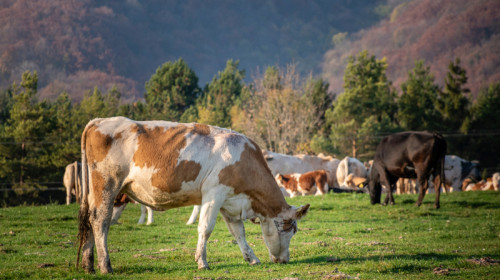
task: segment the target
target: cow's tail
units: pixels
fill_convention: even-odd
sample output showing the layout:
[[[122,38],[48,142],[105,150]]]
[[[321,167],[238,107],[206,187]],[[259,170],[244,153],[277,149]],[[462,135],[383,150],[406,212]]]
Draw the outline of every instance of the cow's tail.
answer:
[[[82,246],[86,243],[87,238],[90,236],[92,229],[89,218],[89,206],[88,195],[89,191],[88,176],[88,168],[86,152],[86,140],[87,132],[89,127],[92,122],[89,122],[85,128],[82,134],[81,143],[81,150],[82,162],[81,167],[82,183],[81,192],[82,192],[80,208],[78,217],[79,225],[79,231],[77,237],[79,243],[76,267],[78,270],[81,250]]]
[[[445,158],[447,151],[447,143],[444,137],[440,134],[435,132],[434,135],[437,140],[439,144],[437,145],[438,149],[438,153],[440,158],[440,168],[439,173],[440,171],[440,177],[439,188],[445,188],[445,167],[444,169],[445,162]]]

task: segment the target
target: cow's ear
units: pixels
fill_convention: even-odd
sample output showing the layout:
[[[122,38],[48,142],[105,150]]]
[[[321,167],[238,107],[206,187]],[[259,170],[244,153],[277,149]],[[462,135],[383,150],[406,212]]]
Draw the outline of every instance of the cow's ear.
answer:
[[[296,210],[294,219],[297,220],[299,220],[307,214],[310,206],[310,204],[305,204],[307,205],[302,206],[298,209]]]

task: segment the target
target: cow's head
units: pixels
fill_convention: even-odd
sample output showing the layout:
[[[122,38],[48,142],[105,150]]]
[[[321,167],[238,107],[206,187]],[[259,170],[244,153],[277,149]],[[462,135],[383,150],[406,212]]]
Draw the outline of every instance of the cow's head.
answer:
[[[306,215],[309,209],[309,204],[297,208],[292,206],[290,209],[285,210],[276,217],[272,218],[266,218],[261,220],[261,226],[264,240],[269,252],[271,261],[275,263],[287,263],[290,257],[289,248],[290,240],[297,231],[297,221]]]
[[[371,203],[372,205],[381,202],[381,196],[382,188],[380,182],[380,177],[376,169],[372,166],[370,171],[369,174],[369,179],[368,188],[369,190]]]
[[[477,182],[482,180],[482,177],[480,173],[479,162],[477,161],[473,161],[469,162],[461,162],[463,173],[465,173],[464,179],[468,178],[472,180],[473,182]]]

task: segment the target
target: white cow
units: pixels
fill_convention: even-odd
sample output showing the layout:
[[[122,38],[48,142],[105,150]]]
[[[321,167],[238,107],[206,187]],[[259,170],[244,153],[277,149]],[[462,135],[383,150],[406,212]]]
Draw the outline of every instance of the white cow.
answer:
[[[339,164],[336,171],[336,175],[337,181],[339,186],[352,189],[357,189],[359,185],[367,182],[367,171],[366,166],[362,162],[355,158],[345,157]]]
[[[73,194],[76,198],[76,200],[79,204],[81,200],[81,175],[80,177],[81,171],[81,164],[76,161],[66,166],[65,171],[63,178],[63,183],[65,187],[66,191],[66,203],[68,206],[71,202],[71,197]]]
[[[445,158],[444,168],[445,172],[445,184],[448,189],[449,187],[451,191],[462,191],[462,183],[467,177],[473,181],[480,181],[481,177],[478,163],[473,161],[471,162],[454,155],[446,155]],[[432,180],[430,184],[429,193],[434,191]]]
[[[317,156],[305,155],[287,155],[264,150],[262,152],[274,177],[278,174],[304,173],[317,170],[325,170],[327,174],[327,182],[330,187],[338,187],[337,183],[336,174],[337,167],[339,163],[339,160],[329,156],[325,156],[321,154]],[[190,225],[195,223],[200,209],[198,206],[194,206],[192,213],[186,224]]]
[[[289,261],[289,248],[290,240],[297,230],[297,221],[307,213],[309,204],[299,208],[288,205],[270,171],[258,146],[246,137],[233,131],[200,124],[184,124],[162,121],[150,121],[138,122],[122,117],[106,118],[89,121],[82,135],[82,202],[79,215],[79,238],[80,242],[77,263],[78,268],[80,252],[83,248],[82,265],[87,272],[93,272],[94,244],[97,250],[98,264],[102,274],[112,272],[107,246],[107,240],[114,199],[121,191],[142,204],[162,210],[190,205],[201,205],[201,213],[198,228],[198,243],[195,256],[199,269],[209,268],[206,258],[206,244],[215,224],[218,213],[221,213],[231,233],[237,242],[246,261],[250,264],[261,263],[245,240],[243,220],[259,218],[265,244],[274,263],[285,263]]]

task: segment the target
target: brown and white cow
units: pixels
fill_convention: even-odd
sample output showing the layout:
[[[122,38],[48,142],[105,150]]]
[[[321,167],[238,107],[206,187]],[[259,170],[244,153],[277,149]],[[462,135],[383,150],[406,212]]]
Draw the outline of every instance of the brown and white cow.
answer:
[[[277,174],[275,178],[279,186],[284,189],[289,196],[292,197],[299,195],[303,196],[306,195],[313,195],[311,194],[320,195],[328,193],[327,174],[324,170],[317,170],[315,171],[307,172],[302,174],[298,173],[288,174]]]
[[[83,249],[82,265],[88,273],[93,271],[93,247],[97,248],[98,264],[102,273],[112,272],[107,246],[107,239],[114,198],[122,191],[138,202],[154,208],[163,210],[190,205],[201,205],[201,213],[198,228],[198,242],[195,258],[200,269],[209,268],[206,258],[207,241],[214,227],[219,211],[239,246],[245,260],[250,264],[261,263],[245,240],[243,220],[259,218],[264,240],[272,262],[285,263],[289,261],[289,248],[290,240],[297,230],[296,222],[307,213],[310,204],[297,208],[287,204],[273,177],[257,144],[241,134],[225,129],[199,124],[185,124],[162,121],[146,121],[140,122],[121,117],[90,120],[82,135],[82,179],[83,196],[79,216],[79,238],[80,242],[77,267],[79,263],[80,250]]]
[[[71,198],[73,194],[76,198],[77,203],[80,203],[81,199],[81,175],[80,177],[81,171],[81,164],[76,161],[66,166],[65,171],[63,178],[63,183],[65,187],[66,191],[66,203],[68,206],[71,202]]]
[[[462,182],[462,190],[465,191],[497,191],[499,190],[499,186],[500,174],[496,173],[491,177],[486,179],[487,180],[482,180],[478,182],[474,182],[471,178],[467,178]]]
[[[325,170],[327,174],[327,182],[330,187],[337,187],[336,171],[339,163],[339,160],[332,157],[321,154],[316,156],[300,154],[296,155],[287,155],[270,151],[262,150],[265,159],[274,177],[279,173],[281,174],[302,173],[317,170]],[[190,225],[195,223],[200,210],[200,206],[194,206],[192,213],[186,224]]]

